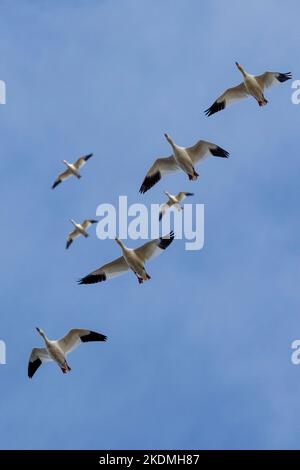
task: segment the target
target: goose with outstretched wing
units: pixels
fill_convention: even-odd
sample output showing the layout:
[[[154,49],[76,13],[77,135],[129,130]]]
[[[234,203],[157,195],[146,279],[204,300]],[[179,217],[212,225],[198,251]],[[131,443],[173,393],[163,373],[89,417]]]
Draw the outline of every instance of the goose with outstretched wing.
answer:
[[[84,220],[84,222],[80,224],[75,222],[72,218],[70,221],[74,226],[75,227],[73,231],[69,233],[68,238],[67,237],[66,249],[68,249],[75,239],[82,235],[86,238],[90,235],[87,233],[87,229],[93,224],[97,223],[97,220],[92,219],[88,219]]]
[[[163,219],[162,218],[170,208],[174,206],[180,211],[184,208],[183,207],[180,203],[186,198],[192,196],[194,196],[194,193],[186,192],[181,192],[176,195],[173,195],[167,191],[164,191],[164,192],[168,198],[167,202],[161,205],[159,215],[159,220]]]
[[[262,107],[268,104],[268,102],[264,94],[265,89],[266,89],[284,82],[291,79],[292,77],[291,73],[269,72],[265,72],[264,74],[257,76],[252,75],[245,71],[244,67],[237,62],[235,64],[243,76],[243,82],[236,86],[228,89],[205,111],[206,116],[210,116],[224,109],[231,104],[235,102],[251,96],[257,101],[260,107]]]
[[[175,143],[169,134],[165,134],[165,137],[173,149],[173,155],[163,158],[158,158],[150,168],[140,188],[140,193],[144,193],[154,186],[164,175],[180,170],[187,174],[188,178],[193,181],[196,180],[199,176],[195,169],[196,164],[205,160],[208,156],[212,156],[225,158],[229,158],[229,152],[216,144],[207,141],[201,140],[191,147],[182,147],[176,144]]]
[[[52,190],[53,189],[61,183],[70,177],[73,176],[77,177],[77,179],[81,179],[81,173],[80,175],[79,171],[93,155],[92,153],[87,155],[86,155],[79,158],[76,162],[72,163],[70,163],[66,160],[62,160],[62,164],[63,163],[67,166],[67,170],[66,170],[59,175],[54,182],[52,186]]]
[[[42,329],[36,328],[38,332],[42,337],[45,343],[45,348],[34,348],[30,356],[28,366],[28,377],[32,378],[42,363],[52,361],[56,362],[64,374],[71,371],[71,369],[66,358],[68,354],[80,345],[87,342],[102,341],[106,341],[107,337],[100,333],[85,329],[71,329],[66,336],[59,340],[50,340]]]
[[[164,251],[172,242],[174,238],[174,233],[171,232],[167,235],[151,241],[143,245],[136,249],[131,249],[125,246],[123,242],[116,237],[116,241],[122,249],[122,256],[111,262],[106,264],[79,280],[79,284],[93,284],[105,281],[123,274],[131,270],[133,271],[137,278],[140,285],[151,278],[145,268],[145,262],[164,252]]]

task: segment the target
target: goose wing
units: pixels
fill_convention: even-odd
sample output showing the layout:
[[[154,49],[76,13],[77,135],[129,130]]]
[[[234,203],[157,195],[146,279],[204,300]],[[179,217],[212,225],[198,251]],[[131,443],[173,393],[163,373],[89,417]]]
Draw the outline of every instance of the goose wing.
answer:
[[[53,189],[57,186],[62,182],[68,178],[72,175],[72,173],[68,168],[67,170],[63,172],[57,177],[52,186],[52,190]]]
[[[69,233],[67,240],[66,247],[66,249],[68,249],[74,240],[81,235],[79,231],[76,229],[73,230],[73,231]]]
[[[179,169],[176,162],[174,156],[163,158],[158,158],[149,170],[141,186],[139,191],[143,194],[155,185],[164,175],[175,171]]]
[[[93,153],[86,155],[79,158],[74,164],[75,167],[78,171],[93,155]]]
[[[186,198],[187,197],[194,196],[194,193],[186,192],[180,192],[176,197],[176,199],[180,202]]]
[[[126,262],[123,256],[118,258],[112,262],[104,265],[98,269],[79,280],[79,284],[92,284],[105,281],[123,274],[129,270],[129,267]]]
[[[85,220],[83,220],[85,221],[81,224],[84,230],[85,230],[91,226],[92,224],[97,223],[97,220],[89,219]]]
[[[144,262],[159,255],[160,254],[171,244],[174,239],[174,232],[172,231],[167,235],[151,241],[134,250],[137,256]]]
[[[31,353],[29,360],[28,367],[28,377],[31,379],[37,370],[42,364],[44,362],[52,361],[46,349],[44,348],[34,348]]]
[[[106,341],[107,337],[105,335],[90,330],[82,329],[72,329],[61,339],[57,342],[59,346],[63,351],[66,355],[72,351],[81,344],[86,342],[99,341]]]
[[[159,215],[159,220],[160,222],[162,218],[167,211],[173,204],[170,200],[169,201],[161,205]]]
[[[292,77],[291,73],[290,72],[286,73],[274,72],[265,72],[264,74],[255,77],[257,81],[262,89],[269,88],[275,85],[277,85],[291,79]]]
[[[241,100],[249,96],[246,88],[244,82],[243,82],[237,86],[227,89],[205,112],[206,116],[210,116],[224,109],[229,105],[236,101]]]
[[[192,161],[194,165],[200,161],[204,160],[210,155],[225,158],[229,158],[229,152],[228,152],[219,146],[213,143],[204,140],[200,140],[193,146],[186,149],[186,150]]]

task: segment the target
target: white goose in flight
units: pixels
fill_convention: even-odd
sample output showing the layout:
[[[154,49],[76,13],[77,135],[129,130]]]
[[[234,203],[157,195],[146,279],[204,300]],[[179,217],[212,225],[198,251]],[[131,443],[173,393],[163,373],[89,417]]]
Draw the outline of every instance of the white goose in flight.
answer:
[[[169,134],[163,134],[173,149],[173,153],[170,157],[158,158],[149,170],[140,188],[140,193],[144,193],[152,187],[166,174],[176,171],[181,170],[188,175],[189,180],[196,180],[199,176],[195,169],[195,165],[199,162],[205,160],[210,155],[218,157],[228,158],[229,154],[227,151],[215,144],[202,140],[198,141],[193,147],[181,147],[175,144],[173,140]]]
[[[291,72],[286,73],[274,72],[265,72],[264,74],[257,76],[252,75],[246,72],[244,68],[237,62],[236,63],[237,67],[243,75],[244,81],[237,86],[228,89],[204,112],[208,117],[224,109],[233,102],[252,96],[256,99],[260,107],[265,106],[268,102],[265,97],[264,94],[265,89],[284,82],[292,78]]]
[[[179,203],[182,201],[187,197],[193,196],[194,194],[195,193],[185,192],[181,192],[176,195],[177,196],[173,195],[166,191],[164,191],[164,192],[168,198],[167,202],[161,206],[159,216],[159,220],[163,219],[162,218],[169,209],[173,206],[177,207],[179,211],[183,209],[183,206]]]
[[[85,156],[80,157],[77,161],[73,163],[73,164],[66,161],[67,160],[62,160],[62,164],[63,163],[67,166],[67,170],[63,172],[59,175],[55,181],[52,186],[52,190],[53,189],[71,176],[76,176],[79,180],[81,176],[78,170],[83,167],[88,160],[93,156],[93,153],[92,153]]]
[[[98,269],[79,280],[79,284],[92,284],[105,281],[112,278],[123,274],[131,270],[132,270],[137,277],[139,284],[141,284],[145,281],[151,279],[150,275],[146,272],[145,266],[145,262],[154,257],[160,254],[170,245],[174,238],[174,233],[172,231],[167,235],[151,241],[143,245],[136,249],[130,249],[126,247],[122,241],[116,238],[116,241],[122,249],[123,255],[112,262],[104,265]]]
[[[85,221],[81,224],[77,223],[72,219],[70,219],[70,222],[74,225],[75,229],[71,232],[70,232],[68,236],[66,245],[66,249],[68,249],[74,240],[81,235],[83,235],[86,239],[89,235],[86,230],[93,224],[97,223],[97,220],[89,219],[83,220]]]
[[[42,337],[45,343],[45,348],[34,348],[29,359],[28,370],[28,377],[32,378],[36,371],[41,366],[43,362],[53,361],[58,364],[64,374],[71,371],[66,359],[67,354],[68,354],[81,344],[86,342],[97,341],[106,341],[107,337],[105,335],[90,330],[82,329],[71,329],[66,336],[59,340],[49,340],[42,329],[36,328],[38,332]]]

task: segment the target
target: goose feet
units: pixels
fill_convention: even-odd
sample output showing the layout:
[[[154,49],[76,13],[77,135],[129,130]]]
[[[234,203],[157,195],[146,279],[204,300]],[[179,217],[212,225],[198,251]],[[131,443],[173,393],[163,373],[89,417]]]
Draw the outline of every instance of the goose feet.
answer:
[[[268,99],[267,101],[264,97],[262,100],[258,101],[259,106],[262,107],[268,104]]]
[[[146,273],[145,274],[146,278],[145,279],[142,277],[138,275],[136,275],[138,280],[139,284],[143,284],[146,281],[151,279],[150,275]]]
[[[67,363],[65,363],[61,368],[63,374],[65,374],[71,371],[71,369]]]
[[[193,181],[198,180],[196,179],[200,176],[199,175],[195,170],[194,168],[193,170],[193,174],[188,174],[188,177],[191,182],[191,180]]]

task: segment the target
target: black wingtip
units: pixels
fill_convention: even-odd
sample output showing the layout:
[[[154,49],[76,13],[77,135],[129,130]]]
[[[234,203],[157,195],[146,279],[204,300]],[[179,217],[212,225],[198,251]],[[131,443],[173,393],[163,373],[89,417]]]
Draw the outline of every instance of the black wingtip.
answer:
[[[161,178],[161,175],[159,171],[154,174],[150,176],[146,176],[140,188],[139,192],[142,194],[146,193],[149,189],[153,187]]]
[[[218,146],[214,148],[212,148],[210,149],[210,153],[214,156],[224,158],[229,158],[230,155],[229,152],[222,148]]]
[[[86,155],[83,157],[85,161],[86,161],[92,157],[93,155],[93,153],[89,153],[91,154]]]
[[[42,361],[38,358],[33,362],[29,362],[28,367],[28,376],[31,380],[37,370],[42,364]]]
[[[163,216],[162,211],[159,215],[159,221],[161,221]]]
[[[68,240],[70,241],[67,241],[66,245],[66,249],[68,249],[72,243],[72,240]]]
[[[281,83],[282,83],[288,80],[292,79],[292,75],[291,72],[287,72],[289,73],[280,73],[277,78],[277,80]]]
[[[88,275],[84,277],[77,281],[79,285],[88,284],[93,284],[101,282],[106,281],[106,274],[104,273],[102,273],[98,275]]]
[[[90,331],[90,333],[86,335],[80,337],[81,341],[84,342],[101,341],[105,342],[106,340],[107,342],[107,336],[103,335],[103,334],[92,331]]]
[[[214,114],[220,111],[225,109],[225,101],[219,102],[215,101],[212,106],[205,110],[204,112],[207,117],[209,117]]]
[[[53,189],[58,186],[61,182],[61,180],[58,180],[54,182],[51,188],[52,189]]]
[[[185,194],[187,197],[192,196],[194,196],[194,193],[186,192]]]
[[[88,221],[92,224],[94,224],[98,222],[97,220],[91,219]]]
[[[160,242],[158,246],[159,246],[160,249],[165,249],[171,244],[174,239],[175,236],[173,231],[172,231],[167,235],[165,236],[160,238]]]

